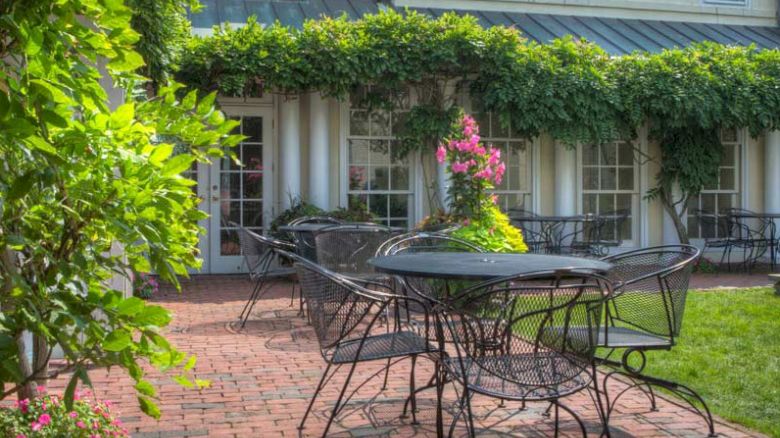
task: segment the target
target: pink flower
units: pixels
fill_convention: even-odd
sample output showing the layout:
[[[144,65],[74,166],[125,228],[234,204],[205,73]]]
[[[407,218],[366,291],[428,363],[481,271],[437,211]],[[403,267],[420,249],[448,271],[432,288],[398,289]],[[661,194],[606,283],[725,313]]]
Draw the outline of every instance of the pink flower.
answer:
[[[506,168],[505,163],[501,162],[496,167],[494,180],[496,184],[500,184],[503,178]]]
[[[490,151],[490,156],[488,160],[488,164],[492,166],[496,165],[500,162],[501,154],[501,153],[499,149],[491,148]]]
[[[15,438],[27,438],[26,435],[22,434],[17,434]]]
[[[487,167],[482,170],[476,173],[475,176],[477,178],[488,180],[493,176],[493,172],[491,168]]]
[[[446,158],[446,149],[445,149],[444,145],[440,145],[437,149],[436,154],[436,158],[439,163],[444,163],[444,162]]]
[[[92,434],[91,433],[90,438],[100,438],[102,437],[98,434]]]
[[[36,387],[37,392],[40,393],[45,393],[46,391],[46,387],[42,385],[40,385]]]
[[[76,422],[76,426],[82,429],[86,428],[86,424],[82,421],[80,420]]]
[[[468,163],[462,163],[458,161],[456,161],[451,164],[451,171],[454,173],[465,173],[468,171],[469,165]]]
[[[465,220],[464,218],[463,224],[464,226],[468,226],[470,223],[470,221],[467,217]]]
[[[494,194],[492,195],[491,196],[491,200],[493,204],[498,204],[498,196]]]
[[[478,146],[472,149],[475,154],[481,155],[485,155],[487,151],[486,150],[485,148],[481,146]]]
[[[15,404],[15,406],[19,408],[23,413],[27,413],[29,408],[29,401],[28,399],[24,399]]]
[[[31,429],[34,431],[38,431],[43,427],[40,423],[33,421],[35,422],[31,423]]]
[[[47,425],[51,423],[51,418],[49,414],[43,414],[39,416],[38,421],[41,425]]]
[[[69,417],[72,418],[77,418],[78,414],[74,411],[73,411],[69,413]]]

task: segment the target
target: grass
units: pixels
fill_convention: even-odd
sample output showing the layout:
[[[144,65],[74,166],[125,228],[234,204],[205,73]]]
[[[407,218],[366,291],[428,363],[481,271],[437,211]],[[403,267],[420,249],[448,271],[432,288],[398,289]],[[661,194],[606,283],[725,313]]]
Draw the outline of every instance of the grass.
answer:
[[[724,291],[696,291],[689,294],[681,337],[677,346],[670,352],[659,351],[648,354],[647,374],[683,383],[700,393],[714,413],[723,418],[775,437],[780,438],[780,298],[768,287]]]

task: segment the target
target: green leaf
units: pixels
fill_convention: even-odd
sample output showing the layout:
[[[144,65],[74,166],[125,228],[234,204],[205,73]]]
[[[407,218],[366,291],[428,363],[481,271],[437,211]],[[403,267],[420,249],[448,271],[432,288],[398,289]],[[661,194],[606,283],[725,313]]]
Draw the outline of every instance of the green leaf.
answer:
[[[187,362],[183,367],[184,371],[189,371],[193,369],[196,364],[197,360],[197,357],[193,355],[192,357],[191,355]]]
[[[132,121],[134,117],[134,105],[130,103],[126,103],[121,105],[112,113],[110,118],[112,127],[116,128],[120,128],[128,126]]]
[[[133,342],[130,334],[124,329],[116,329],[109,334],[102,343],[103,347],[106,351],[117,352],[121,351],[130,346]]]
[[[125,50],[120,52],[118,56],[110,61],[107,65],[108,68],[120,72],[126,72],[135,70],[145,65],[145,63],[141,55],[134,51]]]
[[[27,144],[36,149],[48,154],[53,155],[57,155],[57,151],[52,145],[42,138],[37,136],[30,136],[24,140]]]
[[[72,410],[73,406],[75,391],[78,381],[78,373],[74,373],[70,378],[63,396],[64,400],[67,410]]]
[[[177,375],[172,377],[173,380],[180,385],[187,388],[193,388],[194,386],[193,382],[191,380],[184,376],[180,375]]]
[[[162,175],[168,177],[180,174],[186,170],[188,170],[194,161],[195,157],[189,154],[180,154],[167,161],[162,170]]]
[[[170,157],[174,150],[174,146],[172,144],[164,143],[155,147],[153,151],[150,155],[149,159],[151,163],[157,165],[161,165],[164,161]]]
[[[152,326],[163,327],[168,325],[171,320],[170,312],[166,309],[160,306],[145,306],[142,311],[135,316],[134,323],[140,326]]]
[[[197,111],[196,111],[198,115],[204,116],[210,112],[214,109],[214,103],[216,96],[216,92],[210,93],[201,100],[197,107]]]
[[[158,406],[152,401],[148,397],[138,396],[139,405],[141,410],[147,415],[156,419],[160,419],[160,410]]]
[[[119,315],[126,316],[134,316],[144,308],[145,304],[143,300],[137,297],[129,297],[120,302],[117,307],[117,311]]]
[[[30,29],[27,34],[27,38],[25,42],[25,53],[29,56],[34,56],[39,53],[42,47],[44,38],[43,34],[40,28],[35,27]]]
[[[156,393],[155,389],[152,384],[148,381],[144,380],[140,380],[140,381],[136,383],[135,388],[140,394],[151,397],[155,397]]]

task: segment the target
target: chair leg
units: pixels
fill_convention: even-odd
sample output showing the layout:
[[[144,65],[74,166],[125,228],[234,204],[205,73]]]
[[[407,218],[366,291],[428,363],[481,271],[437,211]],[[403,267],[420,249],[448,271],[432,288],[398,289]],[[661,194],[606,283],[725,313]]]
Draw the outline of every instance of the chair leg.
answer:
[[[385,373],[383,381],[383,384],[381,388],[382,391],[386,390],[388,381],[391,358],[387,358],[387,364],[385,368]]]
[[[583,438],[587,438],[587,431],[585,426],[582,420],[573,410],[562,404],[557,400],[554,401],[555,409],[555,436],[557,437],[559,434],[559,409],[562,409],[571,415],[579,425]]]
[[[356,361],[351,364],[351,366],[348,375],[337,400],[334,406],[331,414],[327,424],[323,432],[322,437],[324,438],[328,436],[328,432],[335,418],[343,407],[341,404],[345,394],[355,370],[358,362]]]
[[[592,366],[593,379],[593,383],[595,395],[595,402],[596,406],[603,428],[601,435],[601,437],[611,437],[609,426],[609,418],[608,413],[605,407],[601,397],[601,391],[598,384],[598,372],[595,362]]]
[[[311,399],[307,409],[298,427],[299,431],[304,429],[306,420],[309,414],[320,391],[322,390],[325,383],[332,364],[329,362],[325,370]]]
[[[258,288],[262,281],[262,277],[257,279],[254,283],[252,290],[238,318],[239,320],[243,320],[244,316],[255,296]]]

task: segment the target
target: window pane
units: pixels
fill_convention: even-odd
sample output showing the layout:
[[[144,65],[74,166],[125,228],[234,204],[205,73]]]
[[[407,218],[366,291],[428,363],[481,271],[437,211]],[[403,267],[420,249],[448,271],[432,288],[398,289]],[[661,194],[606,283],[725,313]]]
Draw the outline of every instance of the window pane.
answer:
[[[633,190],[634,186],[634,168],[619,168],[618,174],[619,182],[619,190]]]
[[[491,114],[491,137],[503,138],[508,137],[508,130],[504,129],[501,125],[500,121],[500,117],[496,114]]]
[[[623,240],[632,240],[632,219],[629,215],[623,222],[619,230],[620,234],[620,238]]]
[[[716,198],[716,194],[701,194],[701,209],[708,213],[713,214],[717,212]]]
[[[253,173],[243,173],[244,193],[244,199],[263,199],[263,174],[261,173],[251,172]]]
[[[349,140],[349,164],[368,164],[369,156],[369,142],[366,140]]]
[[[616,179],[617,177],[615,168],[602,167],[600,172],[601,190],[615,190],[617,187]]]
[[[391,116],[392,121],[391,134],[396,135],[400,133],[404,128],[407,122],[408,118],[408,112],[394,112]]]
[[[241,174],[236,172],[236,173],[221,173],[220,198],[225,199],[240,199],[240,182]]]
[[[598,213],[597,206],[597,196],[599,195],[593,194],[584,194],[583,197],[583,214],[594,214]]]
[[[734,145],[724,144],[723,147],[723,154],[721,160],[721,166],[728,166],[733,167],[735,164],[735,151],[736,149]]]
[[[583,165],[598,165],[598,147],[594,145],[584,145],[582,149],[583,151]]]
[[[370,115],[371,122],[371,126],[370,135],[375,136],[390,136],[390,118],[389,114],[385,111],[376,111]]]
[[[720,212],[726,209],[735,208],[736,206],[734,200],[735,200],[735,196],[731,194],[718,194],[718,207]]]
[[[262,142],[262,117],[244,117],[242,123],[242,131],[243,135],[250,137],[246,139],[245,138],[244,142]]]
[[[409,190],[409,169],[406,167],[395,166],[391,168],[391,190]]]
[[[220,255],[240,255],[240,250],[239,239],[237,231],[233,229],[234,230],[221,230],[220,235]]]
[[[617,151],[615,143],[607,143],[609,144],[604,144],[600,146],[601,152],[601,165],[615,165],[617,162]]]
[[[408,210],[409,196],[404,194],[405,195],[390,195],[389,200],[389,217],[408,217]]]
[[[476,113],[471,115],[475,120],[479,127],[480,135],[485,138],[492,137],[490,133],[490,117],[488,113]]]
[[[726,142],[736,142],[737,140],[737,133],[736,129],[723,129],[721,132],[721,141]]]
[[[390,164],[390,159],[389,142],[382,140],[372,140],[370,143],[370,163],[373,165],[378,165],[383,164],[385,165]]]
[[[370,166],[370,190],[389,190],[389,179],[388,168],[384,166],[380,167],[374,166]]]
[[[362,194],[358,195],[354,194],[348,195],[348,208],[358,210],[367,210],[368,195]]]
[[[262,146],[258,145],[242,145],[242,155],[241,159],[244,167],[242,169],[246,171],[263,171],[263,155]]]
[[[350,166],[349,171],[349,190],[368,190],[368,167],[360,166]]]
[[[610,213],[615,211],[615,195],[611,194],[598,194],[598,214],[605,214]]]
[[[583,169],[583,188],[586,190],[598,190],[599,186],[598,180],[599,174],[597,167],[587,167]]]
[[[262,202],[245,202],[243,205],[243,226],[248,227],[262,227],[263,223]]]
[[[620,142],[618,148],[618,164],[628,166],[633,166],[634,162],[634,149],[632,144],[627,142]]]
[[[687,223],[688,235],[691,238],[699,238],[699,224],[698,217],[689,210]]]
[[[352,111],[350,117],[350,135],[356,135],[365,136],[369,135],[368,122],[368,112],[364,111]]]
[[[369,204],[369,211],[381,218],[386,217],[388,212],[388,196],[383,194],[379,195],[370,195],[368,200]]]
[[[735,174],[734,169],[730,168],[720,168],[720,190],[734,190],[736,187]]]
[[[616,194],[616,200],[615,211],[625,211],[630,214],[632,213],[633,195],[627,194]]]

